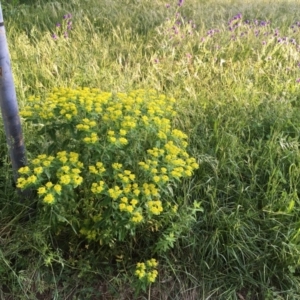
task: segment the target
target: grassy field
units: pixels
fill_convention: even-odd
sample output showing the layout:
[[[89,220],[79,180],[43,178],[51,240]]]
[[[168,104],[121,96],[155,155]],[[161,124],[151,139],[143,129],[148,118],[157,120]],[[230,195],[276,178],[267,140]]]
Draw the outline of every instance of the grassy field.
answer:
[[[247,300],[300,299],[300,201],[299,197],[300,183],[300,22],[300,4],[296,1],[187,0],[183,1],[118,0],[22,1],[6,0],[2,5],[20,111],[26,111],[33,98],[40,97],[43,102],[54,88],[95,88],[118,95],[138,90],[154,90],[175,100],[171,125],[187,134],[187,152],[199,165],[192,175],[168,185],[164,191],[166,199],[179,207],[178,214],[174,213],[174,222],[165,214],[159,225],[166,230],[160,235],[159,230],[145,234],[141,231],[119,243],[115,251],[110,244],[103,246],[97,241],[78,233],[72,220],[72,202],[65,211],[67,218],[59,220],[63,225],[56,231],[47,218],[48,208],[35,193],[31,199],[23,200],[17,195],[7,151],[3,126],[0,127],[0,299],[17,299],[175,299],[179,300],[220,299]],[[54,140],[50,132],[41,129],[45,124],[29,122],[23,113],[22,121],[29,163],[42,153],[49,155],[78,144],[57,131],[61,139]],[[133,272],[137,262],[145,261],[153,255],[159,261],[157,278],[152,284],[142,284]],[[149,133],[146,129],[137,133],[136,140],[147,148]],[[79,198],[82,191],[75,186],[73,191]],[[134,157],[135,153],[129,151],[119,155]],[[90,217],[99,207],[92,206]],[[113,156],[120,153],[109,150]]]

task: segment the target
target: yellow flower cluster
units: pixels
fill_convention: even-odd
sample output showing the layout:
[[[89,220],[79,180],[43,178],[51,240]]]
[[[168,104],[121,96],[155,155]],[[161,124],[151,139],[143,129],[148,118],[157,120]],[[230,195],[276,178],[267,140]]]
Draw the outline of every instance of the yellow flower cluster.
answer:
[[[104,192],[105,187],[105,183],[104,181],[100,181],[96,183],[92,183],[91,191],[95,194],[100,194],[103,190]]]
[[[139,212],[135,212],[132,214],[131,221],[134,223],[139,223],[143,221],[143,217],[141,213]]]
[[[54,156],[48,156],[45,154],[40,154],[42,155],[38,155],[36,158],[32,160],[32,164],[36,166],[43,167],[49,167],[54,159]]]
[[[61,185],[67,185],[71,184],[74,188],[80,185],[83,181],[83,177],[80,176],[81,170],[83,167],[83,163],[79,162],[78,160],[79,154],[74,152],[67,153],[66,151],[62,151],[57,153],[57,159],[64,165],[59,168],[58,169],[56,175]],[[68,162],[68,165],[65,164]]]
[[[33,175],[31,175],[26,178],[22,177],[19,177],[17,181],[17,187],[21,189],[24,189],[32,184],[35,184],[37,181],[37,176]]]
[[[103,174],[106,170],[103,163],[101,162],[97,162],[96,165],[93,165],[89,166],[89,172],[93,174],[99,174],[99,175]]]
[[[176,116],[175,108],[175,99],[161,95],[153,90],[138,90],[127,93],[118,93],[114,94],[102,92],[97,89],[83,88],[76,89],[62,88],[57,88],[44,99],[31,97],[22,113],[23,117],[29,120],[33,120],[50,128],[53,124],[60,125],[52,128],[62,128],[57,133],[62,140],[57,144],[66,146],[63,150],[79,149],[87,152],[81,153],[84,164],[80,162],[78,153],[65,151],[58,152],[56,156],[41,155],[32,161],[32,166],[19,169],[20,177],[18,181],[18,187],[23,188],[30,185],[37,185],[38,194],[46,204],[51,204],[63,197],[67,188],[73,188],[83,183],[82,174],[86,174],[88,187],[81,189],[83,199],[93,199],[93,203],[80,207],[87,221],[84,235],[89,239],[110,240],[104,236],[109,231],[112,236],[122,236],[113,230],[124,230],[124,221],[127,217],[128,227],[134,230],[134,226],[143,223],[159,227],[161,223],[177,211],[177,205],[168,206],[162,195],[168,190],[166,185],[184,177],[191,176],[198,165],[195,159],[190,157],[186,151],[187,143],[187,136],[179,130],[172,128],[172,117]],[[105,217],[107,215],[105,210],[113,208],[113,226],[123,228],[115,229],[108,228],[95,229],[95,214]],[[146,262],[144,276],[140,267],[140,278],[147,278],[147,282],[154,282],[158,271],[150,269],[155,267],[155,263],[151,264]],[[105,199],[105,207],[99,204],[101,199]],[[102,160],[97,162],[97,157]]]
[[[117,186],[114,186],[114,187],[108,190],[108,193],[110,197],[114,200],[118,199],[121,194],[122,194],[122,190]]]
[[[94,133],[94,132],[89,135],[91,136],[87,136],[83,138],[83,142],[87,144],[95,144],[99,139],[99,138],[97,134],[98,133]]]
[[[19,177],[17,183],[17,188],[24,189],[29,186],[33,185],[37,185],[37,192],[40,197],[42,197],[44,202],[48,204],[53,204],[57,196],[61,195],[63,185],[72,185],[72,187],[76,187],[82,183],[83,179],[80,175],[83,164],[78,159],[79,153],[62,151],[57,153],[56,157],[52,156],[48,156],[45,154],[41,154],[31,161],[31,167],[27,166],[20,168],[18,172],[23,176]],[[56,184],[50,181],[43,185],[39,184],[39,182],[45,182],[45,179],[49,176],[53,177],[53,180],[57,182]],[[54,170],[56,173],[52,174]]]
[[[160,200],[156,200],[152,201],[148,201],[147,204],[147,205],[149,212],[155,215],[159,215],[163,210],[162,203]]]
[[[133,212],[135,206],[138,201],[136,199],[132,200],[130,204],[127,202],[129,202],[127,197],[122,197],[120,200],[121,204],[120,202],[119,207],[120,211],[125,211],[131,213]],[[134,203],[134,205],[131,204]]]
[[[141,191],[137,183],[130,184],[130,183],[128,184],[124,184],[123,187],[123,193],[126,195],[132,194],[137,197],[140,195]]]
[[[157,187],[153,184],[144,183],[143,186],[143,194],[146,196],[154,197],[158,197],[159,195],[159,191]]]
[[[151,258],[153,259],[149,260],[145,263],[137,263],[136,267],[135,274],[140,280],[144,280],[144,279],[149,283],[154,283],[158,275],[158,271],[155,269],[158,265],[158,263],[155,259]]]
[[[84,118],[83,120],[82,118],[82,123],[80,123],[77,125],[76,126],[77,129],[83,131],[89,131],[91,127],[92,128],[95,127],[97,125],[96,121],[87,119],[88,118]]]
[[[120,129],[119,134],[119,136],[116,136],[116,133],[114,131],[110,130],[107,132],[107,138],[110,143],[114,144],[123,145],[127,145],[128,143],[128,139],[124,137],[127,133],[127,131],[123,129]]]
[[[123,173],[119,173],[118,176],[122,183],[126,184],[135,180],[136,176],[129,170],[124,170],[124,172]]]

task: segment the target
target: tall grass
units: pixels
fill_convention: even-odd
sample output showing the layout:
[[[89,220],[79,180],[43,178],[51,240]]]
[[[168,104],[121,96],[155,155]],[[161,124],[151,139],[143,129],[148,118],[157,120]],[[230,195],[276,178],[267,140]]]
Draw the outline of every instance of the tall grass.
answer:
[[[300,68],[299,45],[300,29],[297,23],[300,19],[299,4],[294,1],[200,1],[186,0],[180,8],[175,1],[95,1],[91,0],[4,2],[4,14],[17,93],[21,109],[30,95],[42,95],[57,86],[80,87],[97,87],[104,91],[127,91],[138,88],[152,88],[176,97],[178,114],[174,123],[189,135],[189,152],[200,162],[200,168],[190,180],[185,180],[174,192],[175,197],[184,197],[189,204],[200,200],[202,208],[193,227],[176,243],[170,253],[161,258],[160,279],[140,299],[261,299],[300,299],[299,282],[299,157],[299,89]],[[20,200],[14,191],[14,187],[2,129],[0,133],[0,217],[0,299],[115,299],[132,299],[134,294],[128,283],[131,277],[125,271],[117,273],[115,267],[123,264],[118,261],[109,264],[97,256],[98,248],[87,251],[76,241],[57,241],[43,231],[43,227],[33,214],[26,218],[31,204]],[[24,130],[29,158],[38,152],[36,131],[24,122]],[[72,14],[72,27],[66,39],[62,30],[64,14]]]

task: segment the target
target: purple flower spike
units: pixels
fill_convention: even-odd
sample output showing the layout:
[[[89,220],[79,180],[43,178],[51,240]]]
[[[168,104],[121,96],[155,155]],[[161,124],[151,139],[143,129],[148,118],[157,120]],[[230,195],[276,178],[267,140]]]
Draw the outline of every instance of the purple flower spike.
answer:
[[[170,8],[170,4],[166,4],[166,8]]]
[[[63,17],[63,19],[71,19],[72,17],[72,15],[70,14],[65,14]]]
[[[183,4],[184,0],[179,0],[178,2],[178,6],[181,7]]]
[[[300,78],[299,78],[295,81],[298,83],[300,83]]]
[[[57,22],[56,27],[61,27],[61,25],[62,24],[58,23]]]
[[[55,40],[59,39],[58,38],[56,34],[53,34],[51,37]]]

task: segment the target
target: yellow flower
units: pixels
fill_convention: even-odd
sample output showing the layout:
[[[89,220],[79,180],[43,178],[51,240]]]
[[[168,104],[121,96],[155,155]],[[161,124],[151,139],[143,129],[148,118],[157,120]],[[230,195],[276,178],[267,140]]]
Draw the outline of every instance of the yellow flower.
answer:
[[[46,193],[46,188],[45,187],[41,187],[39,188],[38,189],[38,194],[41,195]]]
[[[104,189],[104,183],[105,185],[104,181],[100,181],[97,183],[92,183],[92,187],[91,190],[94,194],[98,194],[102,192]]]
[[[120,144],[124,145],[128,144],[128,140],[125,138],[122,137],[120,138],[119,139]]]
[[[156,259],[153,258],[151,259],[146,262],[149,267],[157,267],[158,265],[158,261],[157,263]]]
[[[127,204],[128,202],[128,198],[126,197],[122,197],[121,200],[121,202]]]
[[[27,180],[28,183],[35,183],[37,181],[37,177],[34,175],[32,175],[28,177]]]
[[[115,187],[108,190],[108,192],[111,198],[115,200],[122,194],[122,192],[118,186],[115,186]]]
[[[162,204],[160,200],[155,200],[157,201],[148,201],[148,208],[151,213],[155,215],[159,215],[163,210]]]
[[[124,203],[120,203],[119,205],[119,209],[122,211],[126,210],[126,204]]]
[[[137,275],[139,279],[141,279],[146,276],[144,275],[146,274],[144,270],[136,270],[135,273],[136,277]]]
[[[78,169],[78,168],[74,168],[70,171],[74,174],[78,174],[82,172]]]
[[[51,182],[47,182],[45,186],[49,189],[53,186],[53,183]]]
[[[114,143],[115,143],[117,139],[114,137],[110,137],[108,138],[109,142]]]
[[[64,175],[60,177],[60,180],[61,184],[66,185],[70,183],[71,179],[69,175]]]
[[[77,162],[78,160],[79,154],[74,152],[70,152],[69,157],[70,157],[70,161],[73,162]]]
[[[45,199],[43,199],[45,203],[52,204],[54,202],[54,198],[52,194],[48,194],[43,198]]]
[[[139,196],[140,192],[140,190],[138,189],[134,189],[133,191],[134,195]]]
[[[97,174],[98,172],[95,167],[96,166],[89,166],[89,169],[90,173]]]
[[[169,181],[169,177],[167,175],[163,175],[162,177],[161,175],[161,180],[164,182],[168,182]]]
[[[39,165],[41,161],[40,160],[40,159],[37,158],[32,160],[32,164],[37,165],[38,163]]]
[[[160,176],[154,176],[153,179],[154,182],[157,183],[160,181]]]
[[[148,282],[153,283],[154,283],[158,274],[158,271],[156,270],[154,270],[152,271],[147,274],[147,278]]]
[[[70,170],[70,167],[68,166],[64,166],[60,168],[66,173]]]
[[[163,167],[161,169],[161,173],[164,174],[168,173],[167,172],[167,169]]]
[[[118,163],[113,163],[112,165],[113,169],[118,170],[122,168],[122,164]]]
[[[43,162],[43,166],[47,167],[50,166],[51,162],[47,160],[46,160],[44,161]]]
[[[121,130],[119,132],[121,136],[125,136],[127,133],[127,131],[123,129],[119,129]]]
[[[62,188],[61,185],[57,184],[55,186],[54,184],[54,189],[59,195],[60,193]]]
[[[132,217],[131,220],[133,223],[138,223],[142,222],[143,218],[144,217],[140,214],[142,213],[136,212],[134,212]]]
[[[21,174],[28,174],[30,171],[29,167],[27,166],[23,167],[22,167],[17,171]]]
[[[73,183],[77,186],[81,184],[83,182],[83,178],[81,176],[75,175],[77,176],[73,176],[72,180],[73,178]]]
[[[62,163],[66,163],[68,159],[67,158],[66,156],[62,156],[58,158],[60,162],[61,161]]]
[[[27,182],[25,178],[21,177],[19,179],[18,177],[17,183],[17,187],[22,189],[23,188],[24,188]]]
[[[130,202],[132,206],[137,206],[135,205],[139,202],[138,201],[137,199],[132,199]]]

